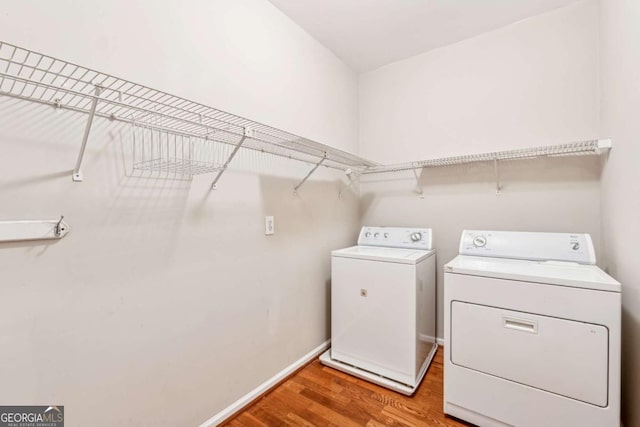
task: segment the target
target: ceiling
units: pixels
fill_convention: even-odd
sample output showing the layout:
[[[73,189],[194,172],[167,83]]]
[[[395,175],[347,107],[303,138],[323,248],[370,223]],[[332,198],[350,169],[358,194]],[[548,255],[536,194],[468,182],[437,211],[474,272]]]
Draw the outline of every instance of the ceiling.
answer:
[[[442,46],[462,40],[556,8],[563,7],[577,0],[269,0],[278,8],[355,70],[363,72]]]

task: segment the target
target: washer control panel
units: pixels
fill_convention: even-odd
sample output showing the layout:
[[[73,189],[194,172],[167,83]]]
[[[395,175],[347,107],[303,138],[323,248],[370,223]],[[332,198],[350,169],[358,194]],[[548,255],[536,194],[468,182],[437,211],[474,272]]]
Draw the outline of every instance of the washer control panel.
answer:
[[[478,230],[464,230],[461,237],[459,251],[460,255],[467,255],[542,261],[548,260],[574,262],[585,264],[595,264],[596,260],[595,253],[590,235],[586,234],[556,233],[528,232],[486,231]]]
[[[416,249],[428,250],[432,249],[432,230],[428,228],[409,228],[387,227],[374,227],[366,226],[361,229],[358,241],[358,245]]]

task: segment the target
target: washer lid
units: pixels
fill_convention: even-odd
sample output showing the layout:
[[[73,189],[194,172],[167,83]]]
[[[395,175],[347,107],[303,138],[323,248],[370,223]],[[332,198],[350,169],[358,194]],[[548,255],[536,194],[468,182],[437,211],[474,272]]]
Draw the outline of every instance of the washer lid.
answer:
[[[596,266],[565,262],[553,261],[538,261],[483,257],[464,255],[459,255],[444,266],[445,273],[461,274],[538,283],[617,292],[621,292],[621,284]]]
[[[368,246],[362,246],[361,245],[332,251],[332,256],[337,257],[358,259],[408,264],[415,264],[429,257],[436,252],[432,250],[419,250],[413,249],[395,248]]]

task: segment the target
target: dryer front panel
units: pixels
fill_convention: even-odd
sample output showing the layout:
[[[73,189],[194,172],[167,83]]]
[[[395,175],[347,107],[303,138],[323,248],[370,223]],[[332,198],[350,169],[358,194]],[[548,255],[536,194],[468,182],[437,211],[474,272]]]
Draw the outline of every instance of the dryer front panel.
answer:
[[[452,301],[450,309],[450,357],[453,364],[601,407],[606,407],[608,403],[608,328],[594,324],[458,301]]]

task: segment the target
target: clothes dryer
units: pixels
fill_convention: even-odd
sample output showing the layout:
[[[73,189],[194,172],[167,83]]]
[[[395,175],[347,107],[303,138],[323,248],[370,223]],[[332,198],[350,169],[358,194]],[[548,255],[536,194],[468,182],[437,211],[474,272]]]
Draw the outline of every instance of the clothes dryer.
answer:
[[[462,233],[458,256],[446,265],[444,275],[445,329],[444,412],[481,426],[526,426],[599,427],[619,426],[620,406],[621,285],[595,265],[596,257],[589,234],[535,233],[467,230]]]

